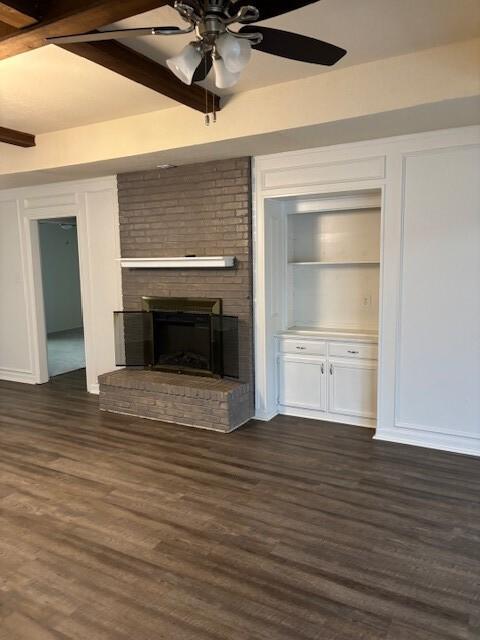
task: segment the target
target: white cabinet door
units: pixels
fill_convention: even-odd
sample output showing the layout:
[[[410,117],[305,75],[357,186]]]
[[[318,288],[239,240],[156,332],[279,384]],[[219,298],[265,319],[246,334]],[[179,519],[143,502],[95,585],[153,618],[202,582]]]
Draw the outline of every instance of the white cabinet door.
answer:
[[[329,393],[328,412],[338,414],[366,418],[376,418],[377,387],[377,366],[373,363],[365,363],[330,360],[328,365]]]
[[[320,410],[326,410],[326,361],[319,359],[312,360],[297,358],[290,356],[280,356],[279,361],[279,401],[282,405],[307,409]]]

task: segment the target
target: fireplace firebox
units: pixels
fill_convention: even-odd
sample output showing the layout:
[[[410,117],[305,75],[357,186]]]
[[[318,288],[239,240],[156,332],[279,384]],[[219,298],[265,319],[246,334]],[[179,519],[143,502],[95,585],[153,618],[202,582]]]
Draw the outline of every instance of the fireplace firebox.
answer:
[[[142,311],[123,311],[114,313],[115,328],[116,366],[143,367],[183,374],[239,378],[238,318],[222,314],[222,303],[220,299],[145,298]]]

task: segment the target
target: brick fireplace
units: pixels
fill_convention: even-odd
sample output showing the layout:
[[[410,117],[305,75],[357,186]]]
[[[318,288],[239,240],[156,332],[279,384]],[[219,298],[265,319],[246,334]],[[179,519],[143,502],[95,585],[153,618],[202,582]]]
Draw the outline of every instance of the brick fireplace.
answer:
[[[231,398],[242,398],[243,408],[239,410],[243,421],[254,414],[253,373],[252,248],[251,239],[251,170],[249,157],[182,166],[172,169],[120,174],[118,180],[121,254],[123,258],[157,258],[188,255],[203,256],[236,256],[236,268],[229,269],[122,269],[124,310],[142,310],[142,296],[180,298],[218,298],[222,300],[224,314],[239,317],[239,383],[228,381],[223,398],[221,388],[201,389],[199,393],[204,399],[217,397],[223,408],[235,413]],[[191,376],[177,376],[177,384],[169,386],[174,389],[190,384],[197,387]],[[133,385],[131,372],[122,372],[124,384],[127,376],[129,385]],[[156,374],[156,383],[162,387],[161,372],[142,372]],[[182,423],[193,425],[192,421],[187,414]],[[107,374],[110,388],[115,374]],[[102,407],[113,410],[111,403]],[[220,430],[231,430],[223,425]]]

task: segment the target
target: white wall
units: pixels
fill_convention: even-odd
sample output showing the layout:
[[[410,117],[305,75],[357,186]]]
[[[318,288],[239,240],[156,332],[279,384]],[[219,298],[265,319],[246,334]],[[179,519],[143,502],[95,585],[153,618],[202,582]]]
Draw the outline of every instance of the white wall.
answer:
[[[64,227],[59,223],[39,223],[39,233],[42,273],[43,292],[47,333],[57,332],[81,327],[83,323],[82,315],[78,247],[77,233],[76,226]]]
[[[272,226],[278,208],[290,197],[367,192],[378,189],[383,192],[379,359],[378,423],[376,438],[391,441],[480,455],[480,127],[468,127],[423,134],[260,157],[255,159],[255,210],[256,396],[258,419],[270,419],[278,410],[275,381],[275,353],[271,346],[273,333],[278,329],[278,305],[282,306],[281,298],[272,301],[272,291],[282,291],[275,259],[270,249]]]
[[[29,381],[32,369],[26,299],[27,288],[24,276],[24,267],[22,256],[20,225],[20,217],[16,199],[7,199],[0,203],[0,378],[21,381]]]
[[[394,417],[393,425],[379,429],[379,438],[386,439],[393,437],[408,442],[428,440],[451,450],[480,453],[480,143],[405,153],[403,157],[402,182],[404,195],[400,212],[401,220],[399,286],[395,369],[396,379]]]
[[[426,128],[449,126],[430,122],[452,122],[464,117],[464,123],[478,122],[478,98],[480,94],[480,76],[478,69],[480,38],[478,38],[348,67],[331,68],[326,73],[237,93],[234,98],[226,101],[215,127],[204,127],[197,111],[181,106],[37,135],[37,146],[28,151],[9,145],[2,145],[0,156],[0,181],[25,179],[26,172],[30,172],[30,179],[35,179],[35,172],[46,171],[46,178],[55,168],[64,173],[67,166],[70,171],[116,171],[121,165],[124,171],[140,170],[164,162],[185,163],[218,158],[219,146],[226,158],[259,152],[266,144],[279,150],[303,137],[309,146],[312,134],[318,140],[340,136],[344,139],[365,139],[364,128],[369,127],[372,137],[377,137],[386,131],[418,131],[424,122]],[[18,65],[18,73],[22,74],[23,56],[9,59],[9,65]],[[279,136],[269,142],[263,136],[281,131]],[[314,133],[310,128],[319,126],[320,130]],[[373,121],[364,122],[366,117],[374,117]],[[329,128],[336,122],[340,127]]]
[[[94,180],[29,187],[0,192],[0,301],[0,378],[34,384],[48,381],[45,314],[43,300],[38,220],[76,216],[86,355],[87,385],[90,392],[98,392],[98,374],[115,369],[113,325],[113,311],[122,308],[117,189],[115,177]]]

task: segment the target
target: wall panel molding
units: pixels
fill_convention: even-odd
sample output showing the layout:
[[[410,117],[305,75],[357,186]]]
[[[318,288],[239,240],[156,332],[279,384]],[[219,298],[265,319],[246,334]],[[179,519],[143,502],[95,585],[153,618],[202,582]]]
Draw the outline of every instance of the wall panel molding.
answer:
[[[76,216],[78,224],[78,233],[82,299],[86,341],[87,383],[90,392],[98,392],[97,376],[115,368],[112,310],[122,309],[117,186],[115,176],[97,179],[27,187],[0,192],[0,216],[8,202],[14,202],[18,213],[19,246],[22,268],[21,282],[16,283],[17,292],[23,291],[25,301],[27,324],[19,341],[28,345],[28,352],[32,371],[16,370],[0,361],[0,379],[8,379],[35,384],[48,382],[46,339],[41,276],[41,265],[38,240],[38,220],[45,218],[56,218]],[[108,277],[95,278],[95,273],[108,273]],[[88,202],[99,194],[96,202]],[[91,224],[87,224],[87,218],[91,218]]]
[[[461,416],[452,421],[451,433],[444,433],[444,426],[425,425],[423,420],[409,420],[398,412],[397,393],[397,365],[402,344],[400,312],[402,302],[401,293],[404,266],[402,262],[404,168],[405,158],[448,153],[455,149],[470,148],[480,144],[480,126],[473,126],[320,148],[256,157],[254,163],[254,249],[254,287],[256,304],[255,342],[257,413],[258,419],[269,419],[278,412],[278,402],[275,391],[273,355],[269,346],[274,324],[269,296],[267,223],[272,211],[291,206],[288,199],[296,195],[311,199],[314,207],[315,196],[350,194],[376,189],[382,190],[382,222],[380,323],[377,439],[478,455],[480,450],[480,432],[478,438],[463,423]],[[333,177],[330,184],[320,179],[307,185],[298,183],[292,186],[288,171],[293,170],[295,176],[300,169],[310,168],[314,175],[318,165],[332,165],[332,177],[339,167],[347,167],[350,161],[384,158],[385,178],[361,180],[352,173],[352,181],[339,186]],[[274,176],[273,182],[264,176]]]

